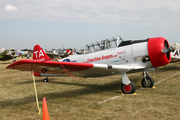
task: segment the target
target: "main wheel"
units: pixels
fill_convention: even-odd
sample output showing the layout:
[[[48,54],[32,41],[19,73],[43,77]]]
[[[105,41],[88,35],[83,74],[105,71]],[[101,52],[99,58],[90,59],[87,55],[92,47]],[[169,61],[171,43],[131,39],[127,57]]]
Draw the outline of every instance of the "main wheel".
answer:
[[[150,87],[150,88],[154,86],[154,80],[152,78],[148,77],[146,77],[146,81],[144,77],[141,82],[142,86],[143,87],[147,88]]]
[[[131,94],[135,92],[136,91],[136,87],[134,83],[132,82],[128,85],[122,84],[122,85],[121,89],[124,94]]]
[[[43,82],[46,82],[44,83],[48,82],[48,78],[45,78],[44,80],[43,78]]]

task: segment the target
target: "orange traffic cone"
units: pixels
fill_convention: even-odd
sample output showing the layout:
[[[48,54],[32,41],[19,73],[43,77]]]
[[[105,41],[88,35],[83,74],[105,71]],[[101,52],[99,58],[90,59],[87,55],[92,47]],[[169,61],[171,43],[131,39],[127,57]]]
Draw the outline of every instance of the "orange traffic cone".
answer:
[[[43,120],[50,120],[49,117],[47,105],[45,96],[43,99]]]

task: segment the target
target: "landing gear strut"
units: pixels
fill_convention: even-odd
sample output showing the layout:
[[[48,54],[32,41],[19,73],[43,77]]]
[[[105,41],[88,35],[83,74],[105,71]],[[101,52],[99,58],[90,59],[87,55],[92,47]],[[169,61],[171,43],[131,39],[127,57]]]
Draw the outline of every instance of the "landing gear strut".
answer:
[[[43,81],[44,83],[48,82],[48,77],[46,78],[44,78]]]
[[[154,81],[150,75],[149,75],[147,71],[143,71],[143,77],[144,77],[141,82],[142,86],[142,87],[149,88],[147,87],[152,88],[154,85]]]
[[[17,61],[15,60],[13,56],[13,63]]]

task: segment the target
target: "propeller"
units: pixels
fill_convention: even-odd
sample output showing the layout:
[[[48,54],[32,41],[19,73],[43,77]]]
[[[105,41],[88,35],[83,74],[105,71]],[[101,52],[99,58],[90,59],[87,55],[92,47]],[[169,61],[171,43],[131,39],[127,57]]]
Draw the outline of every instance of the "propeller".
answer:
[[[170,47],[168,48],[162,49],[161,48],[161,52],[164,53],[168,53],[174,50],[172,49],[174,48]]]
[[[166,54],[173,51],[173,47],[169,47],[168,43],[166,41],[164,44],[165,49],[161,49],[162,54],[163,53],[167,53]]]
[[[14,49],[10,49],[9,52],[10,55],[13,56],[14,56],[16,52],[15,51]]]
[[[161,48],[161,52],[166,54],[166,55],[169,61],[170,57],[170,54],[169,53],[173,51],[173,48],[171,46],[170,48],[168,44],[165,40],[164,47],[166,48],[162,49]]]

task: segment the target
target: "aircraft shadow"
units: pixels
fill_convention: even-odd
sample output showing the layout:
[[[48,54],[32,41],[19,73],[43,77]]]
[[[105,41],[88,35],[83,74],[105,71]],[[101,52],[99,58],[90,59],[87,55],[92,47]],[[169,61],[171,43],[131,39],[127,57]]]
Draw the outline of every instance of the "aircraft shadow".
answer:
[[[109,91],[118,90],[120,91],[116,93],[119,95],[120,95],[121,88],[121,84],[122,84],[120,80],[118,80],[111,83],[101,84],[100,85],[94,84],[84,84],[76,83],[58,82],[49,82],[53,84],[58,84],[71,85],[82,86],[86,88],[82,88],[74,90],[65,91],[61,92],[51,93],[46,94],[38,95],[39,101],[42,101],[44,96],[48,100],[63,98],[74,98],[79,96],[91,94],[95,94],[104,92]],[[27,97],[19,99],[8,100],[0,101],[0,106],[1,108],[11,106],[17,106],[30,103],[33,102],[35,102],[35,96],[29,96],[31,97]],[[17,84],[30,83],[32,82],[30,81],[26,81],[28,82],[17,83]],[[136,86],[137,89],[141,87],[142,86]],[[131,80],[135,83],[136,81]],[[37,81],[40,82],[40,80]]]
[[[11,63],[4,62],[0,63],[1,64],[12,64],[14,62]]]
[[[13,83],[16,84],[22,84],[33,83],[33,79],[31,80],[27,79],[27,81],[23,82]],[[43,78],[42,80],[35,80],[36,83],[40,83],[43,82]],[[53,79],[52,77],[51,81]],[[25,80],[25,79],[24,78],[24,80]],[[49,82],[48,81],[48,83],[49,83]],[[44,84],[45,84],[45,83],[44,82]]]
[[[174,64],[175,65],[162,67],[161,68],[157,68],[158,71],[165,71],[176,70],[180,70],[180,67]]]

